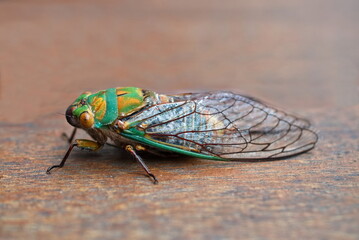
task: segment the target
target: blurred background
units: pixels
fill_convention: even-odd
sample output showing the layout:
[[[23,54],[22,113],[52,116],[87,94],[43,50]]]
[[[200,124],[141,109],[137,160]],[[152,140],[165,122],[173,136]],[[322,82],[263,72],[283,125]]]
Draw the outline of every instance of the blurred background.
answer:
[[[154,1],[106,0],[0,0],[0,239],[235,239],[359,239],[359,171],[358,167],[359,111],[359,0],[353,0],[228,0]],[[45,175],[46,168],[59,162],[68,147],[60,135],[73,129],[60,114],[83,92],[126,86],[135,86],[163,93],[193,92],[215,90],[228,90],[253,96],[310,119],[319,133],[320,139],[315,149],[299,156],[279,161],[251,162],[220,162],[196,159],[164,157],[145,157],[146,163],[161,183],[154,186],[129,155],[108,146],[96,153],[74,150],[64,168],[49,175]]]
[[[67,106],[81,93],[88,90],[95,91],[111,87],[136,86],[164,93],[189,92],[224,89],[256,96],[287,109],[302,112],[320,108],[348,106],[358,103],[359,61],[359,13],[359,2],[355,0],[336,1],[332,0],[290,1],[280,0],[230,1],[89,1],[0,1],[0,111],[0,121],[11,122],[31,122],[45,114],[64,112]]]

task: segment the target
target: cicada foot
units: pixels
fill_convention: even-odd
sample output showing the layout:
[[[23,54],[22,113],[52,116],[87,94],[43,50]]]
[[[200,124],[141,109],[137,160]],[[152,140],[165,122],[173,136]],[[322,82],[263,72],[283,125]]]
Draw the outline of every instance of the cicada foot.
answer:
[[[158,184],[158,181],[154,174],[151,173],[151,172],[142,159],[136,152],[133,147],[134,146],[128,145],[125,148],[126,151],[130,153],[142,167],[146,172],[148,176],[152,178],[154,184]]]
[[[74,143],[70,145],[60,164],[58,165],[54,165],[48,168],[46,172],[48,174],[50,174],[52,169],[57,168],[62,168],[64,165],[73,148],[79,144],[76,143]]]
[[[77,148],[93,151],[95,151],[101,148],[103,146],[97,142],[91,140],[81,139],[76,139],[74,143],[70,144],[70,145],[60,164],[49,167],[46,172],[48,174],[50,174],[52,169],[57,168],[62,168],[68,158],[74,147],[79,147]]]
[[[158,184],[158,181],[156,177],[154,177],[156,176],[151,173],[148,173],[149,176],[152,177],[153,181],[154,184]]]

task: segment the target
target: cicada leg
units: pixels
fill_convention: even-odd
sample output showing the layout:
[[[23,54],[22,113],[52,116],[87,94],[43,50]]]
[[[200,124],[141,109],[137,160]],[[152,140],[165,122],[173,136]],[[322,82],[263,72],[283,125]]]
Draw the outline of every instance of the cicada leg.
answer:
[[[70,136],[70,138],[64,131],[61,136],[64,140],[65,140],[70,144],[71,144],[76,134],[77,130],[77,128],[74,128]],[[108,145],[112,147],[119,148],[118,146],[108,143],[105,144]]]
[[[152,178],[154,182],[152,183],[157,184],[158,182],[158,181],[154,174],[152,174],[148,167],[146,165],[143,161],[141,157],[139,156],[131,145],[127,145],[125,148],[126,151],[132,154],[132,155],[140,165],[141,165],[148,175],[148,176],[152,177]]]
[[[48,168],[46,172],[48,174],[50,174],[51,170],[55,168],[62,168],[74,147],[77,147],[81,149],[87,149],[85,150],[95,151],[101,148],[103,146],[97,142],[90,140],[82,139],[78,139],[73,143],[71,143],[67,151],[59,165],[54,165]],[[76,128],[75,129],[76,131]]]
[[[61,134],[62,138],[63,138],[70,144],[71,144],[75,136],[77,129],[78,128],[74,128],[69,138],[68,136],[65,132]]]

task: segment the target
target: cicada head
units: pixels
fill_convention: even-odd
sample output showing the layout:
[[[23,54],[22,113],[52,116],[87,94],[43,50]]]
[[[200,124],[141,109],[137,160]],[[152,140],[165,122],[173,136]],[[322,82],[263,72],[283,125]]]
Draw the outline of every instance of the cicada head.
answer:
[[[66,117],[68,122],[73,126],[79,128],[87,129],[92,128],[100,128],[112,124],[118,117],[118,111],[116,89],[111,87],[110,89],[104,90],[94,93],[86,92],[79,96],[68,108],[66,112]]]
[[[94,126],[95,122],[94,114],[91,107],[88,102],[88,98],[91,94],[90,92],[86,92],[81,95],[67,108],[66,113],[66,118],[69,124],[75,127],[80,128],[86,129],[91,128]]]

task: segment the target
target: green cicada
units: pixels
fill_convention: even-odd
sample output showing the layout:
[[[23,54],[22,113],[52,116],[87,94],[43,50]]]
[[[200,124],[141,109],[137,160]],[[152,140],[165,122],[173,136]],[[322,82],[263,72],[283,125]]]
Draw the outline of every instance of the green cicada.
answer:
[[[229,92],[224,91],[201,93],[192,93],[176,95],[164,95],[134,87],[112,88],[94,93],[86,92],[79,96],[66,110],[67,121],[75,128],[69,140],[71,144],[61,163],[48,168],[47,174],[54,168],[62,168],[73,147],[95,151],[100,149],[108,140],[132,154],[156,184],[157,180],[137,153],[139,151],[146,151],[162,154],[168,152],[206,159],[219,160],[268,159],[287,157],[308,151],[314,147],[318,139],[317,135],[310,127],[310,123],[305,120],[267,106],[258,100]],[[94,140],[77,139],[72,143],[77,127],[85,130]]]

